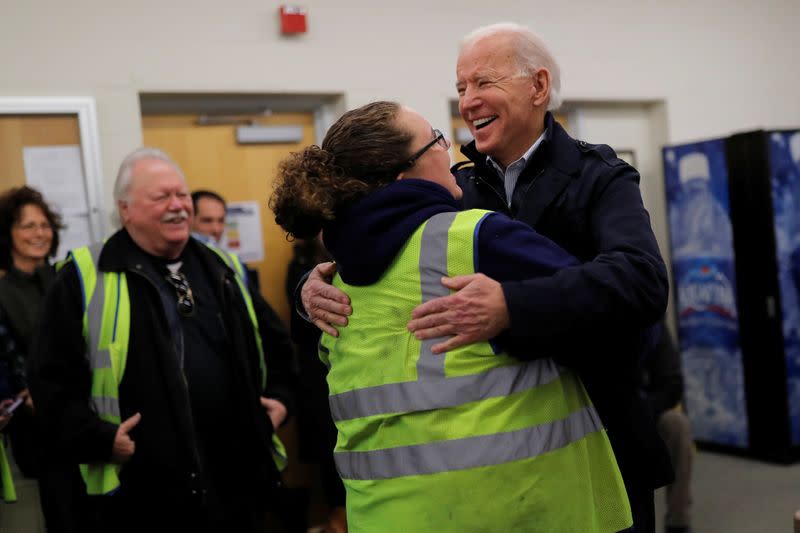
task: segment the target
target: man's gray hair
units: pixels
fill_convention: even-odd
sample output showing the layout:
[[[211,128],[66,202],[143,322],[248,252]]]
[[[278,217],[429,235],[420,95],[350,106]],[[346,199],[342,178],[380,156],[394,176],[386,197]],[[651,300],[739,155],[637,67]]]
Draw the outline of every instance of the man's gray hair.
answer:
[[[548,110],[555,111],[560,107],[562,102],[560,69],[554,57],[545,43],[541,38],[527,27],[514,23],[497,23],[481,27],[471,32],[462,39],[460,50],[480,39],[499,34],[511,34],[513,41],[513,45],[517,55],[517,61],[522,75],[531,75],[538,69],[544,67],[550,72],[551,77]]]
[[[150,159],[161,160],[171,165],[185,182],[185,177],[181,169],[166,153],[159,149],[150,147],[142,147],[135,150],[125,157],[120,166],[113,189],[113,195],[115,202],[123,201],[127,199],[132,177],[132,171],[134,166],[138,161]]]

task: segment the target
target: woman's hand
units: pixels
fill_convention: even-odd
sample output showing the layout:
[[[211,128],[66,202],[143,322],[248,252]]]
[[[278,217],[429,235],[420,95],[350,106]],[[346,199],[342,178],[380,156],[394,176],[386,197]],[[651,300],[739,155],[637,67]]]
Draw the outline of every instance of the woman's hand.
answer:
[[[11,413],[6,414],[6,409],[15,401],[12,399],[4,399],[0,404],[0,430],[3,430],[14,415]]]
[[[30,394],[29,389],[26,388],[17,395],[17,399],[23,399],[26,407],[32,412],[34,412],[34,405],[32,397]]]

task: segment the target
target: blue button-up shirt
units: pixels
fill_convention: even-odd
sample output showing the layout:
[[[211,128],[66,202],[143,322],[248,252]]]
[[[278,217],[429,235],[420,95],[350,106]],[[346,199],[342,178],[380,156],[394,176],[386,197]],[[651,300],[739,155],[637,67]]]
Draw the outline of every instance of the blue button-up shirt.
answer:
[[[504,183],[508,205],[511,205],[514,190],[520,174],[526,166],[528,161],[540,144],[544,138],[546,132],[543,132],[530,148],[519,159],[512,163],[504,170],[491,156],[487,156],[487,162],[495,169],[498,174],[504,181]]]

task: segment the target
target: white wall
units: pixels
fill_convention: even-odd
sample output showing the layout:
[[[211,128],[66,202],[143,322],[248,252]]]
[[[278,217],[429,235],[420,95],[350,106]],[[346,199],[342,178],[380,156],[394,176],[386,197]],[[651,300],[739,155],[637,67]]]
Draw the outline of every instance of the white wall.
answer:
[[[0,0],[0,96],[91,96],[97,99],[107,200],[117,165],[125,153],[142,143],[138,92],[176,92],[341,93],[350,107],[378,98],[397,99],[418,109],[436,125],[449,125],[448,100],[454,96],[454,68],[459,37],[480,24],[508,19],[530,25],[549,42],[562,65],[566,98],[584,100],[664,100],[670,142],[703,138],[751,128],[800,126],[800,72],[793,52],[800,49],[800,3],[796,0],[589,0],[541,1],[407,0],[386,4],[368,0],[306,0],[301,4],[309,9],[309,34],[298,38],[280,38],[277,28],[277,0],[142,0],[126,3],[106,0]]]
[[[575,110],[569,115],[570,127],[572,134],[591,143],[602,143],[607,144],[618,150],[633,150],[635,159],[635,164],[641,176],[640,188],[644,205],[650,214],[652,226],[672,281],[669,239],[662,158],[660,149],[667,141],[663,104],[596,104],[575,104]],[[674,327],[672,292],[666,316],[669,324]]]

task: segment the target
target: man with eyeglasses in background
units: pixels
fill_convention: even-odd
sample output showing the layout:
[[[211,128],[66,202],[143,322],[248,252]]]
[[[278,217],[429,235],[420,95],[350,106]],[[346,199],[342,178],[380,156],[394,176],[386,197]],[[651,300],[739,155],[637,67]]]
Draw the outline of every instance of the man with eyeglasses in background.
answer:
[[[291,353],[289,338],[280,323],[266,323],[263,299],[248,289],[228,256],[189,237],[193,206],[182,171],[165,153],[146,147],[133,152],[122,162],[113,191],[123,228],[101,245],[73,250],[44,303],[42,325],[34,353],[32,389],[44,423],[56,445],[79,464],[97,516],[98,531],[143,531],[147,529],[182,531],[263,531],[265,504],[274,497],[279,481],[282,447],[272,433],[287,417],[291,389],[285,384]]]
[[[527,224],[578,258],[583,264],[563,269],[551,277],[500,283],[480,274],[443,280],[443,284],[456,293],[424,303],[415,310],[408,327],[420,339],[436,339],[433,351],[438,354],[475,342],[492,339],[512,355],[551,357],[579,373],[608,432],[626,487],[637,533],[654,531],[653,489],[672,481],[670,459],[637,387],[639,357],[647,351],[651,328],[663,317],[668,297],[667,273],[639,193],[639,172],[618,158],[610,147],[572,139],[551,114],[560,106],[560,69],[544,42],[527,28],[514,24],[498,24],[477,29],[463,39],[456,67],[459,110],[475,140],[461,149],[471,162],[452,169],[463,192],[462,207],[498,211]],[[344,326],[351,311],[348,297],[326,283],[336,266],[325,262],[313,271],[301,291],[303,306],[316,325],[332,335],[338,335],[333,325]]]

